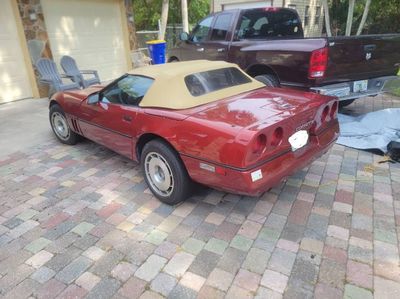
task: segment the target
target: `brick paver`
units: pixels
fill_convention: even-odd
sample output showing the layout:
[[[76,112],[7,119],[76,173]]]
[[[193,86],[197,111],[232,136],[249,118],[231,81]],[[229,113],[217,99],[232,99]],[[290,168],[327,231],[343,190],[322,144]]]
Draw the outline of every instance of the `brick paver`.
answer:
[[[0,158],[0,297],[69,298],[273,298],[400,298],[399,238],[400,234],[400,164],[379,163],[381,156],[336,145],[326,154],[259,198],[242,197],[205,188],[201,188],[187,201],[176,207],[171,207],[161,203],[150,194],[138,165],[94,143],[83,141],[73,147],[63,145],[55,140]],[[400,107],[400,100],[387,97],[378,97],[354,103],[346,111],[357,114],[387,107]]]

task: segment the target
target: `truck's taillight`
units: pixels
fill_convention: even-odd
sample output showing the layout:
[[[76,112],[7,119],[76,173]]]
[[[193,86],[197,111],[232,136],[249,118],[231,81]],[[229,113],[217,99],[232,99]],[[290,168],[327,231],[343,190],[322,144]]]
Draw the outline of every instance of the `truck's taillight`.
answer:
[[[324,77],[327,66],[328,60],[328,48],[326,47],[313,51],[311,54],[309,68],[308,77],[311,79],[321,78]]]

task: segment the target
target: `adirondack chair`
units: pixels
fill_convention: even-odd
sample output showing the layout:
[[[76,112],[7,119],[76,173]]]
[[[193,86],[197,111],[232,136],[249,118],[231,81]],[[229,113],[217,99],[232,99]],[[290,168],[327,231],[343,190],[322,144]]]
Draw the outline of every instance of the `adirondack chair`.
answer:
[[[61,59],[60,63],[62,68],[67,76],[68,76],[75,82],[79,84],[84,88],[94,84],[98,84],[101,82],[100,81],[97,70],[82,70],[81,72],[77,66],[76,62],[72,57],[68,56],[63,56]],[[90,74],[94,76],[90,78],[85,78],[83,75],[86,74]]]
[[[80,84],[73,82],[69,82],[67,83],[63,82],[62,78],[66,78],[71,79],[67,76],[59,73],[57,69],[56,64],[51,60],[47,58],[39,58],[36,63],[36,68],[40,75],[39,82],[47,84],[50,86],[49,94],[49,98],[55,91],[62,91],[74,89],[80,89]]]

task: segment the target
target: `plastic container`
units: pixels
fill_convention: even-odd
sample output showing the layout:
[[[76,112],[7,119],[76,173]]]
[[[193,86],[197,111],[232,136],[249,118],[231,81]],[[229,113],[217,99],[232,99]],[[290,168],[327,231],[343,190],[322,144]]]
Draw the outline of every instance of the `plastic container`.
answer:
[[[152,60],[153,65],[154,64],[164,64],[166,61],[166,41],[162,40],[153,40],[146,42],[146,43],[148,47],[149,54]]]

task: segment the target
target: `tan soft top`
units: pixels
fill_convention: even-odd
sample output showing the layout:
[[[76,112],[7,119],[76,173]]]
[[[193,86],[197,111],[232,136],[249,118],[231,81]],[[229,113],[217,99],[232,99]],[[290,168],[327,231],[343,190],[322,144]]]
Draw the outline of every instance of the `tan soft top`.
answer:
[[[154,79],[154,82],[149,89],[138,106],[145,107],[156,107],[174,109],[185,109],[190,108],[215,101],[248,91],[263,87],[264,85],[250,77],[242,71],[247,77],[251,79],[251,82],[215,91],[200,96],[196,96],[191,95],[185,83],[184,78],[188,75],[201,72],[223,68],[232,67],[238,68],[235,64],[219,61],[195,60],[196,61],[179,62],[164,64],[148,66],[135,69],[129,72],[130,74],[146,76]]]

